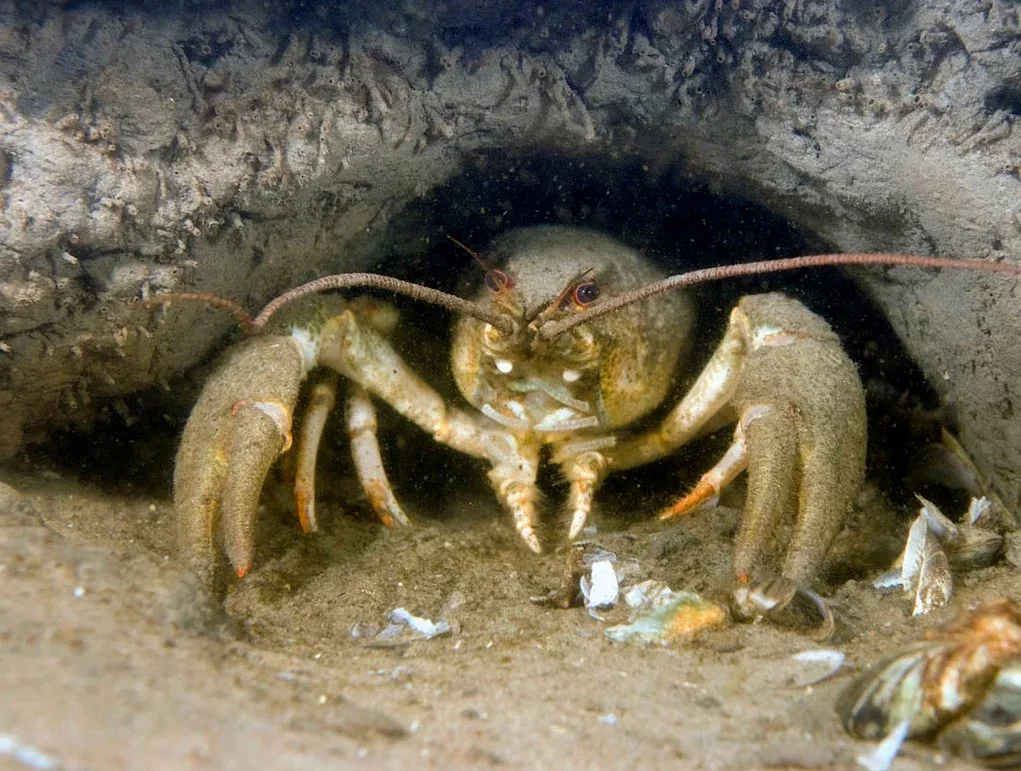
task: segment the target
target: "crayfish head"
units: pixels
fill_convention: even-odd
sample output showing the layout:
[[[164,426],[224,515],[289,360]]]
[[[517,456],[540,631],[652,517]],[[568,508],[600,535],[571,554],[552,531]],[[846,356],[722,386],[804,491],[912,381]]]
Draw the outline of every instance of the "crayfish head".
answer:
[[[513,231],[498,239],[486,252],[502,269],[487,271],[486,290],[477,300],[507,317],[506,330],[473,318],[458,319],[452,353],[453,372],[460,391],[471,404],[493,420],[516,431],[541,433],[550,436],[585,430],[603,431],[627,424],[656,406],[665,394],[691,321],[690,307],[677,295],[596,319],[590,324],[581,324],[550,340],[538,334],[545,323],[568,318],[618,293],[654,280],[660,274],[637,253],[599,233],[563,227],[536,227]]]

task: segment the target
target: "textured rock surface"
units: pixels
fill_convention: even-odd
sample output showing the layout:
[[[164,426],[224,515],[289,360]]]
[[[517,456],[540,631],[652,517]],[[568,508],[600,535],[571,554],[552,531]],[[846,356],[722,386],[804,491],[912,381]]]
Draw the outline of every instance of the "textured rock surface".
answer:
[[[840,250],[895,250],[1016,261],[1021,253],[1021,37],[1018,5],[990,0],[885,4],[814,0],[613,3],[594,12],[584,3],[445,3],[441,7],[239,3],[219,12],[190,3],[99,4],[7,2],[0,10],[0,456],[60,425],[88,425],[99,405],[179,374],[200,360],[231,321],[197,307],[166,315],[127,306],[142,291],[197,289],[227,294],[256,308],[283,288],[316,273],[361,268],[380,258],[395,216],[485,152],[581,154],[596,166],[636,157],[654,170],[678,166],[722,192],[756,200]],[[944,399],[958,412],[963,440],[1013,504],[1021,485],[1021,417],[1015,413],[1021,369],[1021,315],[1014,282],[963,274],[937,275],[891,271],[862,278]]]

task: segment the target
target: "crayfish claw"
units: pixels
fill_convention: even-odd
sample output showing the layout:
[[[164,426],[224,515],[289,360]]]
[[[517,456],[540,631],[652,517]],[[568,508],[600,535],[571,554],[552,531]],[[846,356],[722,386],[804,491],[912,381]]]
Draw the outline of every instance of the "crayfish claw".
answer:
[[[836,624],[831,602],[814,591],[806,587],[800,586],[786,577],[781,576],[767,579],[751,586],[742,583],[732,594],[732,603],[734,616],[739,619],[757,621],[768,616],[774,616],[790,606],[796,598],[802,599],[816,611],[821,618],[821,624],[813,634],[813,638],[821,642],[830,639],[835,632]]]
[[[217,571],[221,547],[236,575],[243,578],[252,568],[256,512],[264,479],[272,463],[290,445],[290,419],[304,372],[302,353],[292,339],[267,335],[246,341],[229,352],[221,366],[211,375],[186,425],[175,464],[174,495],[182,556],[208,585],[214,582]]]

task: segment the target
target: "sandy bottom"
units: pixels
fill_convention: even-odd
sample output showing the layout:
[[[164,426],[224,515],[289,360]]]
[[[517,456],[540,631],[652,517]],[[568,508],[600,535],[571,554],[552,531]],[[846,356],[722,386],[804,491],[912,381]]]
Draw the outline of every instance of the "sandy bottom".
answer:
[[[415,529],[386,530],[357,507],[345,511],[327,499],[321,507],[322,532],[302,538],[291,521],[269,511],[260,523],[259,564],[249,577],[228,587],[225,599],[211,597],[174,563],[172,506],[167,499],[113,495],[40,469],[4,477],[24,495],[0,487],[0,683],[0,739],[8,742],[0,767],[32,767],[29,747],[66,769],[392,768],[849,768],[868,747],[844,735],[833,707],[850,674],[810,688],[797,686],[819,672],[790,656],[817,646],[810,629],[734,623],[672,647],[619,645],[582,608],[554,609],[529,600],[560,586],[566,562],[563,550],[536,557],[525,550],[481,484],[471,483],[452,495],[434,515],[419,511]],[[848,654],[848,674],[972,603],[1021,592],[1019,571],[1003,565],[960,576],[951,609],[913,621],[907,597],[875,592],[865,577],[898,543],[907,521],[889,518],[887,530],[866,527],[863,514],[852,522],[832,561],[830,594],[841,603],[838,635],[827,644]],[[736,509],[704,510],[671,527],[650,519],[660,501],[636,499],[626,484],[609,489],[593,540],[628,564],[632,581],[653,578],[711,595],[727,580]],[[383,640],[370,636],[399,605],[418,615],[451,622],[453,633],[430,640]],[[912,744],[897,762],[896,769],[929,768],[937,756],[931,748]],[[949,759],[945,768],[968,767]]]

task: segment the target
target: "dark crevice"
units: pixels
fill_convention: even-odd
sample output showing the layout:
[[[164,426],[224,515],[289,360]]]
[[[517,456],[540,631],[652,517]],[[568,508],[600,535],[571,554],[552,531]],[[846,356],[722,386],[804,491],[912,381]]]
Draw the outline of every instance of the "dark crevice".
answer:
[[[1004,83],[986,93],[983,102],[985,109],[990,113],[1004,110],[1015,116],[1021,115],[1021,79]]]

